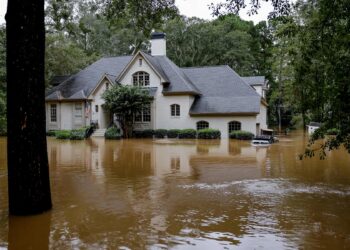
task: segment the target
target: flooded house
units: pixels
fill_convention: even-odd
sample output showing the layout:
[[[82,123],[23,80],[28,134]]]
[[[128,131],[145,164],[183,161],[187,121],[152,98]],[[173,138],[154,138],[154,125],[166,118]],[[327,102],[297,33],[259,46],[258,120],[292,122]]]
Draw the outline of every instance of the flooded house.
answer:
[[[221,130],[221,138],[228,138],[229,133],[235,130],[244,130],[255,134],[260,134],[261,129],[267,129],[267,104],[265,98],[265,92],[268,87],[264,76],[253,77],[240,77],[233,69],[226,65],[201,67],[181,68],[172,62],[166,55],[166,37],[164,33],[152,33],[151,40],[151,54],[139,52],[132,56],[123,56],[102,58],[74,75],[67,77],[55,78],[55,86],[46,93],[46,104],[47,130],[69,130],[96,123],[101,133],[113,123],[113,115],[103,107],[104,101],[101,94],[114,84],[139,86],[148,89],[154,101],[148,106],[143,108],[135,118],[135,130],[154,129],[182,129],[189,128],[198,129],[211,128]]]

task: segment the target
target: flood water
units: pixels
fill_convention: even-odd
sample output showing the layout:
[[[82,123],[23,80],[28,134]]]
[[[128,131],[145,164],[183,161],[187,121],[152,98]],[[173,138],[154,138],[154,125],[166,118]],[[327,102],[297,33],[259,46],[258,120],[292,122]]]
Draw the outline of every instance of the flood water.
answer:
[[[0,249],[170,249],[350,249],[350,155],[343,150],[329,153],[327,159],[322,161],[317,158],[299,161],[298,154],[302,152],[308,138],[297,132],[266,148],[257,148],[250,146],[249,142],[230,140],[213,141],[179,140],[140,140],[106,141],[102,139],[91,139],[84,141],[64,141],[48,138],[48,146],[53,204],[53,210],[42,215],[27,217],[8,217],[7,200],[6,139],[0,137]]]

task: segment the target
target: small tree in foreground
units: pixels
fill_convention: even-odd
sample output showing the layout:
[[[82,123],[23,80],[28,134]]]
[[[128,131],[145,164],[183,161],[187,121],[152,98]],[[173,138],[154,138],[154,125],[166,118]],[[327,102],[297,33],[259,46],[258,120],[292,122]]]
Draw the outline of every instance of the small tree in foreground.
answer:
[[[133,128],[134,121],[134,117],[137,113],[141,111],[143,107],[150,104],[153,98],[151,97],[146,89],[138,87],[126,85],[127,86],[119,85],[115,85],[108,90],[106,90],[102,97],[105,101],[105,107],[118,117],[122,129],[124,133],[124,138],[130,138]]]

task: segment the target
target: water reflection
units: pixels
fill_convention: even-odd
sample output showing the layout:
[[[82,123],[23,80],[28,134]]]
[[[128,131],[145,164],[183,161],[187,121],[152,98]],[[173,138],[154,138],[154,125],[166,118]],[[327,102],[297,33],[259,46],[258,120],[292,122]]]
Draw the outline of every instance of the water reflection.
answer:
[[[264,148],[252,147],[248,142],[223,140],[219,141],[193,140],[138,140],[106,141],[102,139],[92,139],[78,142],[49,139],[48,150],[54,207],[50,213],[27,219],[7,217],[7,205],[5,139],[0,139],[0,226],[0,248],[21,249],[28,245],[35,249],[70,249],[74,248],[103,249],[116,249],[120,247],[135,249],[188,249],[259,248],[274,249],[317,248],[325,246],[336,249],[350,244],[350,223],[347,214],[350,203],[350,157],[343,151],[332,152],[324,162],[315,158],[301,162],[296,160],[305,145],[305,139],[301,133],[290,137],[282,138],[280,143]],[[32,236],[24,235],[26,227],[35,229]],[[36,240],[39,235],[45,236],[40,240]]]

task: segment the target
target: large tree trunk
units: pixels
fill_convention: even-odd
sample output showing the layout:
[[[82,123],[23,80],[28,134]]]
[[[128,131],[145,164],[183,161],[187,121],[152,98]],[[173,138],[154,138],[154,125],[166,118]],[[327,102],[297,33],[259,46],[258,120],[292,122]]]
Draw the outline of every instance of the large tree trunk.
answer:
[[[7,100],[8,138],[8,176],[9,210],[10,214],[17,215],[23,215],[40,213],[52,208],[50,189],[45,124],[45,92],[44,69],[45,38],[44,15],[44,0],[10,0],[8,4],[8,8],[6,16],[7,26],[7,86],[8,96]]]

